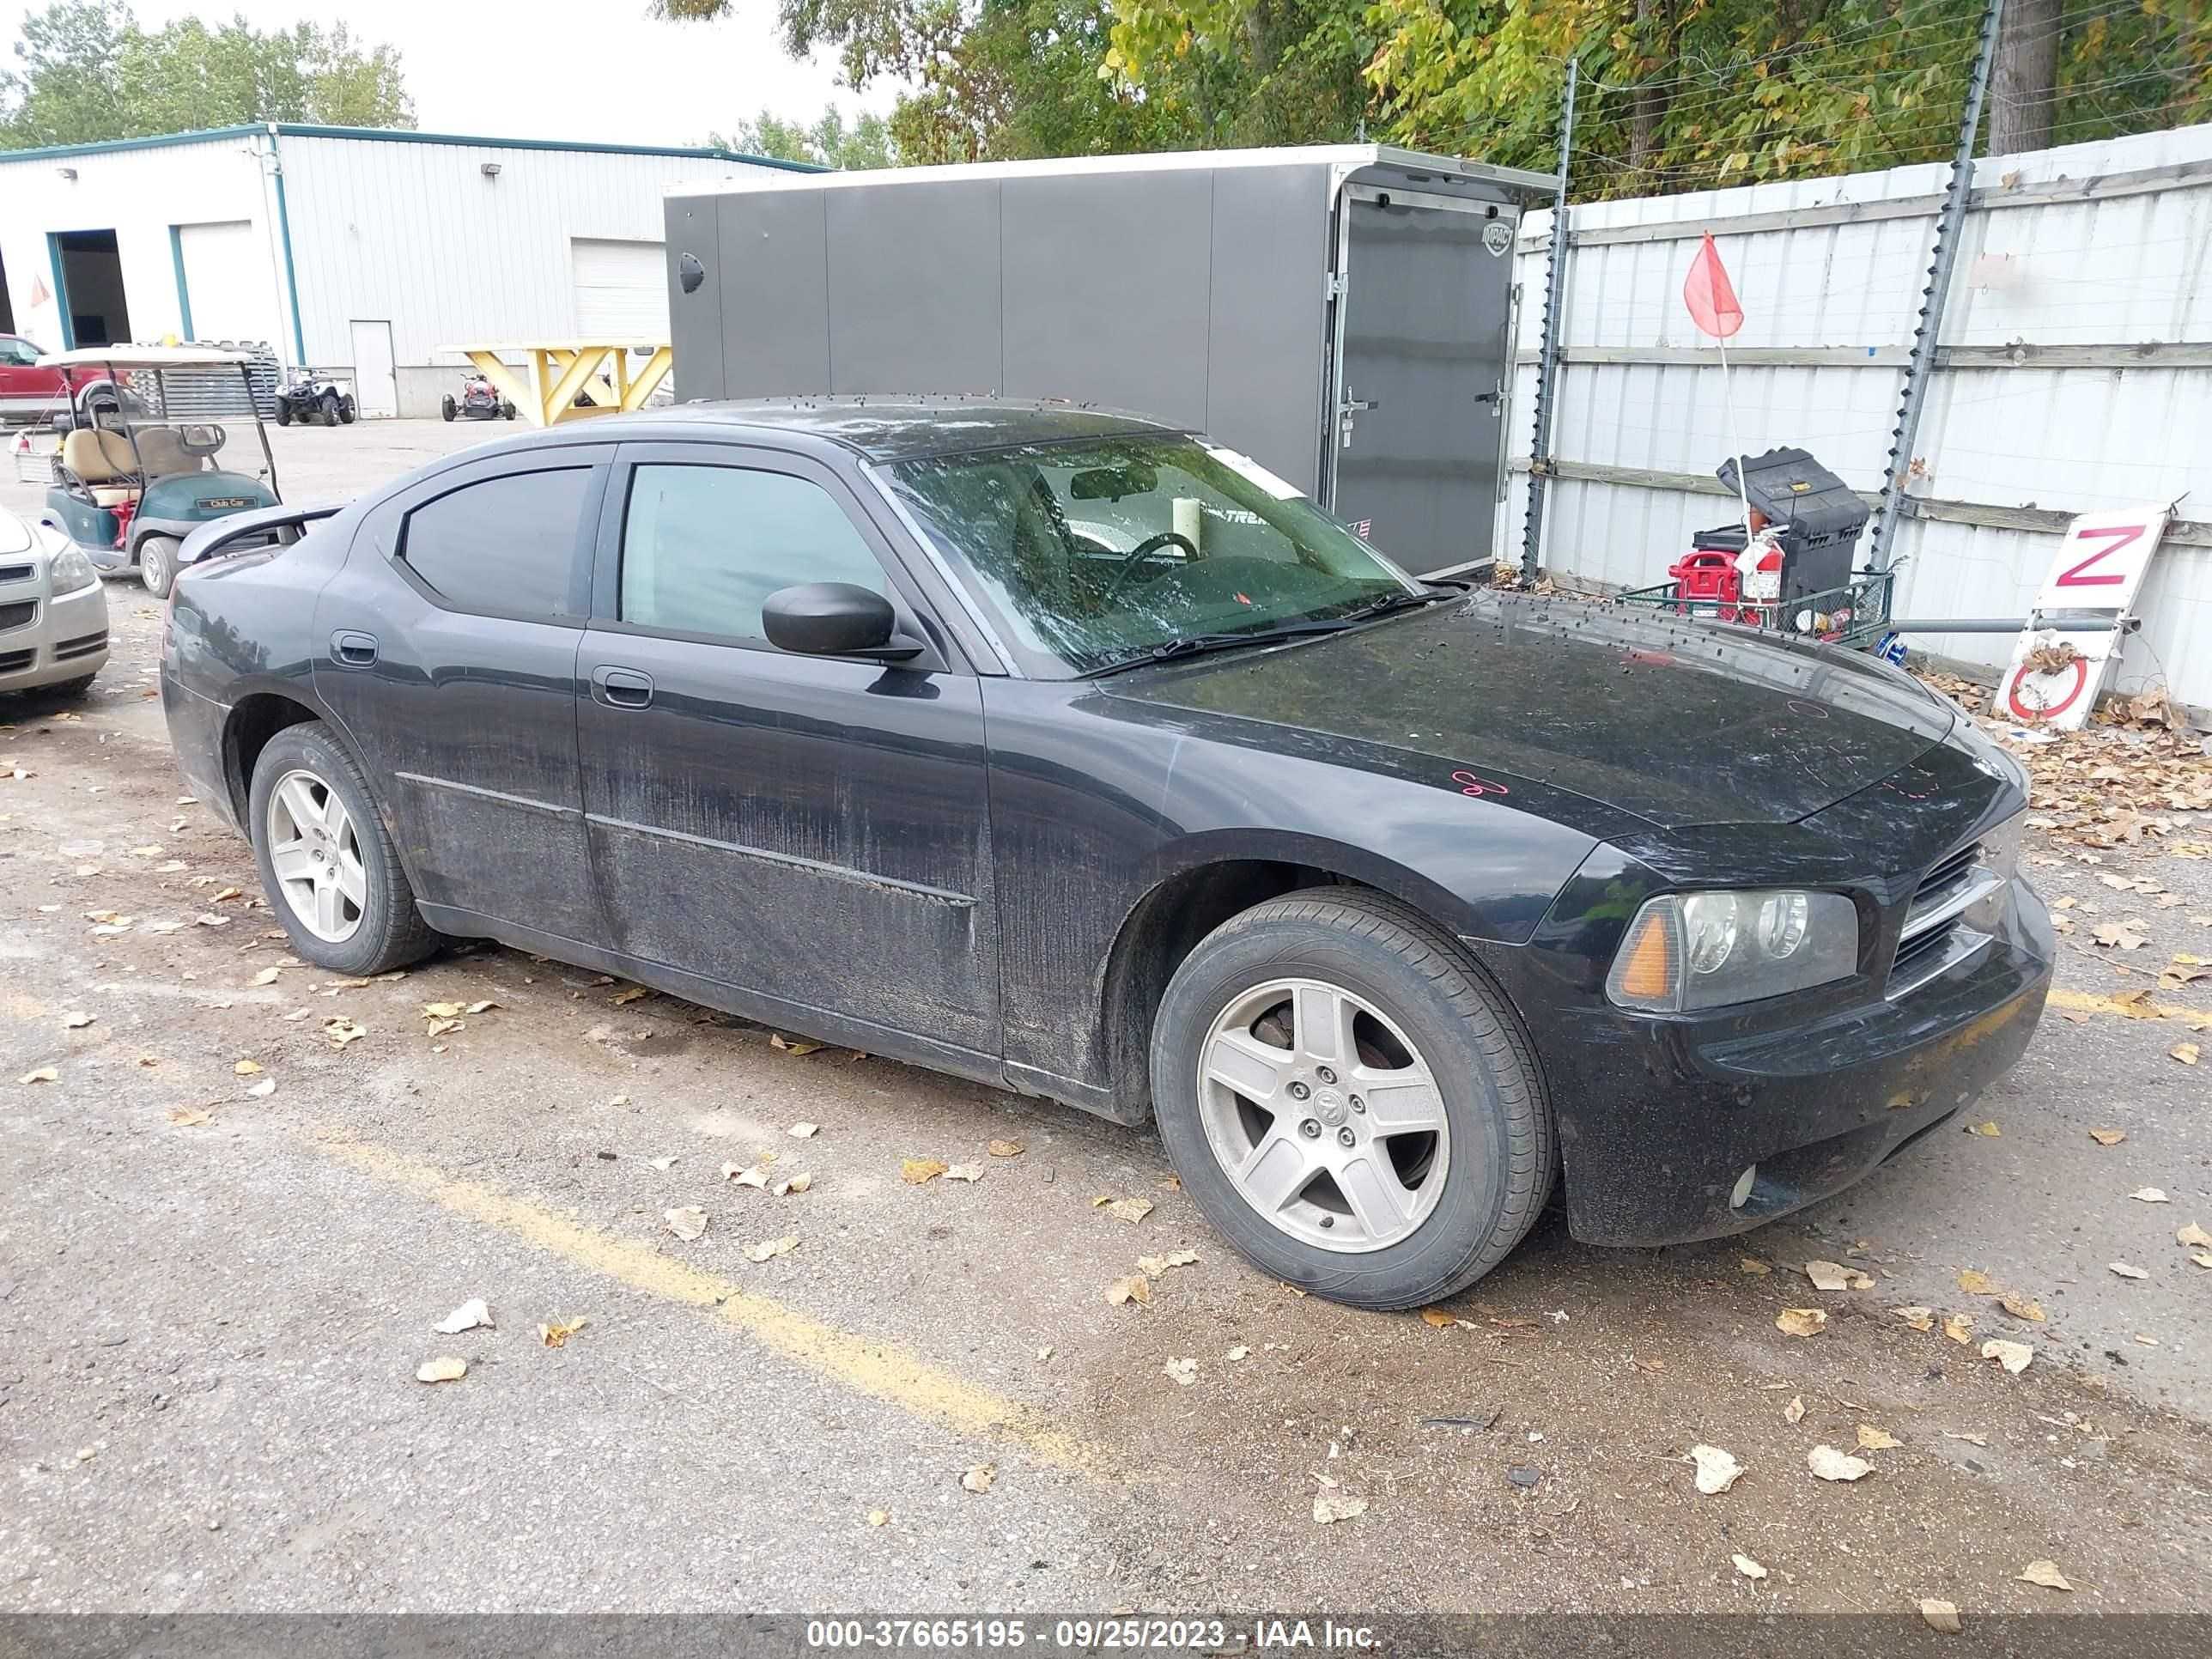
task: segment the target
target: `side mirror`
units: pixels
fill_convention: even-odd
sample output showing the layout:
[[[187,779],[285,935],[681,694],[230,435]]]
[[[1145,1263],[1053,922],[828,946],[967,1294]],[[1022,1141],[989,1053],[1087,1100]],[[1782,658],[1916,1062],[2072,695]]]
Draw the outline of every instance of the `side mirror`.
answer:
[[[785,588],[770,595],[762,607],[763,630],[769,642],[782,650],[807,654],[872,657],[900,661],[921,654],[918,642],[896,635],[896,615],[889,599],[868,588],[845,583],[811,583]]]

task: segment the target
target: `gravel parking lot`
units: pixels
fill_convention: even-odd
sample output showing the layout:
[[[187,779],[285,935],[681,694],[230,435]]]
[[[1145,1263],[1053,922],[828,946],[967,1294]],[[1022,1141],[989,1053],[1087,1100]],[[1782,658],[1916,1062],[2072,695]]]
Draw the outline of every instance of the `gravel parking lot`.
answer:
[[[2212,985],[2175,956],[2211,957],[2212,815],[2178,810],[2136,844],[2097,850],[2056,829],[2030,833],[2031,874],[2071,915],[2054,1004],[2023,1063],[1968,1115],[1840,1199],[1737,1240],[1662,1251],[1601,1252],[1549,1219],[1505,1267],[1446,1311],[1381,1317],[1298,1297],[1233,1259],[1179,1191],[1153,1135],[844,1050],[815,1048],[678,1000],[486,944],[367,983],[333,981],[289,957],[242,844],[181,793],[154,692],[160,608],[134,583],[111,586],[117,653],[84,703],[0,700],[0,1429],[10,1489],[0,1512],[0,1607],[11,1611],[1246,1608],[1897,1611],[1933,1596],[1980,1612],[2202,1609],[2212,1485],[2206,1268],[2176,1231],[2212,1219],[2212,1067],[2178,1059],[2212,1022]],[[272,432],[289,499],[333,498],[507,428],[401,422]],[[1746,1471],[1725,1494],[1700,1494],[1689,1449],[1724,1447]],[[1814,1479],[1807,1455],[1827,1445],[1872,1466],[1856,1481]],[[1808,1259],[1841,1262],[1872,1287],[1823,1293],[1802,1272]],[[1987,1339],[2026,1344],[2033,1362],[2015,1376],[1979,1355]],[[496,1323],[445,1335],[435,1326],[474,1297]],[[1777,1328],[1782,1310],[1819,1307],[1827,1323],[1809,1338]],[[460,1380],[426,1385],[416,1368],[442,1355],[466,1361]],[[2056,1561],[2071,1593],[2019,1578],[2037,1560]],[[1361,1499],[1364,1511],[1317,1522],[1316,1498]],[[2098,945],[2096,928],[2132,918],[2139,945]],[[1110,1306],[1107,1286],[1135,1274],[1150,1300]],[[664,1215],[700,1208],[704,1236],[680,1239]],[[0,504],[34,512],[38,491],[5,484]],[[915,1158],[953,1167],[916,1185],[902,1176]],[[1146,1200],[1133,1223],[1094,1201]]]

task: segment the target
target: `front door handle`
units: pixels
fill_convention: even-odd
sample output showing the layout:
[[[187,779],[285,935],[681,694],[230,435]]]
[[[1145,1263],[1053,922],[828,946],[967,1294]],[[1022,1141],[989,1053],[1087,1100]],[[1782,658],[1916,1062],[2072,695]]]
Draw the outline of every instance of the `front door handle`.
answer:
[[[594,700],[608,706],[624,708],[643,708],[652,704],[655,685],[650,676],[639,671],[612,665],[601,665],[593,670],[591,677]]]
[[[332,633],[331,642],[333,659],[338,665],[349,666],[372,666],[378,659],[379,642],[374,635],[356,630],[341,629]]]

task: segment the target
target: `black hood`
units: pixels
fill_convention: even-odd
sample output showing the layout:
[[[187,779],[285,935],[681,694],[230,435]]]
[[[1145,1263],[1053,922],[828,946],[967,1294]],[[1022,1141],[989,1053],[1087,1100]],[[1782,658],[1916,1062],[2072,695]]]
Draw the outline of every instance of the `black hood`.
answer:
[[[1671,830],[1705,823],[1796,823],[1897,772],[1942,741],[1954,727],[1953,707],[1885,665],[1850,652],[1589,602],[1480,593],[1330,636],[1200,658],[1186,665],[1109,683],[1115,694],[1158,705],[1271,723],[1346,740],[1346,763],[1358,764],[1354,747],[1369,744],[1422,754],[1491,778],[1545,783]]]

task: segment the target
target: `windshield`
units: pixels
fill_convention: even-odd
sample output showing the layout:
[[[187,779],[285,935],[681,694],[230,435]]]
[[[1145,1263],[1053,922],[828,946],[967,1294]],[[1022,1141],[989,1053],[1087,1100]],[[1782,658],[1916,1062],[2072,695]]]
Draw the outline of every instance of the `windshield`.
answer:
[[[1030,676],[1076,678],[1203,635],[1266,634],[1297,623],[1328,620],[1422,588],[1304,496],[1246,457],[1189,437],[1133,436],[995,450],[888,465],[879,473],[994,619]]]

